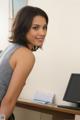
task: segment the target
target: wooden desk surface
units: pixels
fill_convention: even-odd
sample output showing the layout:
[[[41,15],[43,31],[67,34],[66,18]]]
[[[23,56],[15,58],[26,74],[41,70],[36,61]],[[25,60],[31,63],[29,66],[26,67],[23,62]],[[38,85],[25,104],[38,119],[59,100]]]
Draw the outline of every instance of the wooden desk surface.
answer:
[[[76,115],[74,114],[80,115],[80,110],[76,110],[64,108],[57,107],[56,105],[52,104],[46,104],[36,103],[30,100],[23,100],[21,99],[17,101],[16,106],[23,108],[24,108],[37,111],[46,113],[51,114],[54,112],[64,113],[71,114]]]

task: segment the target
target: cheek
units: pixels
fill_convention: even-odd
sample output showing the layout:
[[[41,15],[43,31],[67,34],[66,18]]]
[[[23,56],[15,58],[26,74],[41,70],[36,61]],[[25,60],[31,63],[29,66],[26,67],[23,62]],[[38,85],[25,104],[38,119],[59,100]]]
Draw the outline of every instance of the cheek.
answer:
[[[35,37],[35,33],[31,31],[32,32],[27,33],[26,37],[28,38],[26,39],[31,39]]]
[[[28,34],[27,32],[26,37],[28,40],[31,38],[31,34],[29,33]]]
[[[27,40],[32,43],[36,42],[35,41],[35,35],[30,33],[26,35]]]

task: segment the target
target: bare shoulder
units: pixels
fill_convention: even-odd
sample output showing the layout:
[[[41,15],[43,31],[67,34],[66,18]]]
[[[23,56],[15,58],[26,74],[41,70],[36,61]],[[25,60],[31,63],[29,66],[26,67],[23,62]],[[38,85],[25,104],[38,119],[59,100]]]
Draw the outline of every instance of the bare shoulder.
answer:
[[[19,62],[23,61],[21,62],[27,63],[28,63],[28,62],[33,64],[35,61],[35,57],[32,51],[31,52],[28,48],[24,47],[22,47],[18,49],[15,54],[17,62],[18,61]]]

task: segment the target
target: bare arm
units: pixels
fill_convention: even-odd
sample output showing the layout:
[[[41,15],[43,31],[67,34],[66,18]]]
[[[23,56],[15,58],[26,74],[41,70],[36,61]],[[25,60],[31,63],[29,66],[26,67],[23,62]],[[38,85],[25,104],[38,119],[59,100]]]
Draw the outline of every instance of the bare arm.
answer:
[[[14,108],[18,97],[19,96],[22,89],[25,84],[26,79],[28,76],[30,72],[31,71],[35,61],[33,54],[30,52],[29,53],[25,53],[24,49],[23,51],[20,56],[21,57],[18,57],[16,65],[14,69],[14,70],[10,83],[6,94],[3,99],[1,103],[0,112],[4,114],[6,117],[7,118],[10,116],[13,111]]]

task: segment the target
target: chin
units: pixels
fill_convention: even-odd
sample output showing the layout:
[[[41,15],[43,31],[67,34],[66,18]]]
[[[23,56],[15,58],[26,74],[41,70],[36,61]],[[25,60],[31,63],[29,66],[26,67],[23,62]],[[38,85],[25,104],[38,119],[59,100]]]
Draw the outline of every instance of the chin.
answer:
[[[42,48],[43,45],[36,45],[41,48]]]

